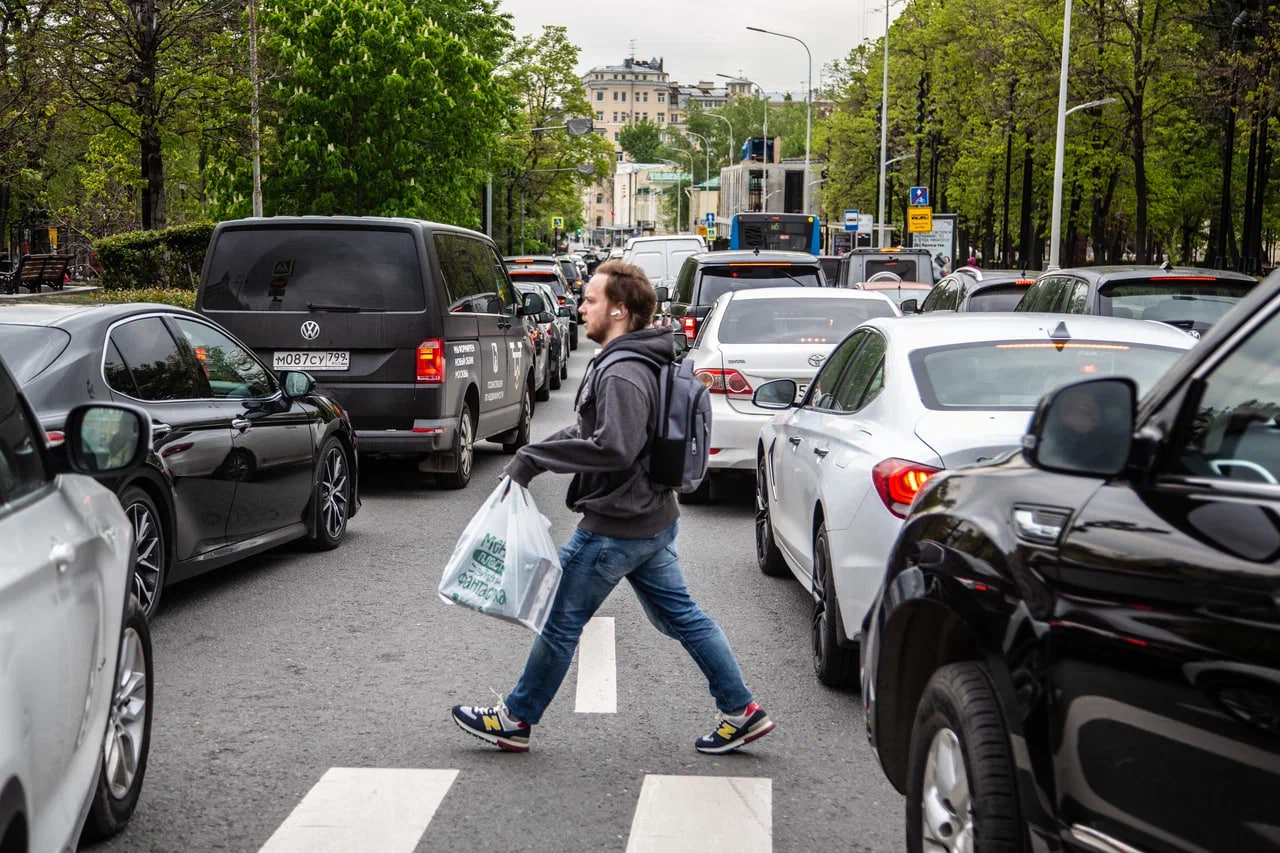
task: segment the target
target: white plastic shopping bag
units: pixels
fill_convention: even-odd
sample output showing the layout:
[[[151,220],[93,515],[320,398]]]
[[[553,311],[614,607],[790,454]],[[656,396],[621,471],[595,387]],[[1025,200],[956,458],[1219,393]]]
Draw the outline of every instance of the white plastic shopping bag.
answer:
[[[540,634],[549,614],[562,574],[557,550],[550,536],[550,522],[541,514],[528,490],[505,477],[465,528],[443,573],[437,592],[444,601],[519,624]]]

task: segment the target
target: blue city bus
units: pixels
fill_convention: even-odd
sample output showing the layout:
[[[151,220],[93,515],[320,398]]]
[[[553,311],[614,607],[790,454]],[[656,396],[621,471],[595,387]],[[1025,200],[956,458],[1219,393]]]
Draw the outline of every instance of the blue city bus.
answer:
[[[821,253],[821,229],[819,217],[805,214],[752,212],[735,214],[732,219],[730,241],[730,249],[789,250],[807,252],[816,256]]]

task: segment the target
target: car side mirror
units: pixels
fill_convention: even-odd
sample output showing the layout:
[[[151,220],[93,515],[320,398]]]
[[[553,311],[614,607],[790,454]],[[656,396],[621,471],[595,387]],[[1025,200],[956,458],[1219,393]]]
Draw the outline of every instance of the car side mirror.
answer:
[[[523,297],[523,301],[522,306],[518,312],[520,316],[536,316],[546,312],[547,308],[544,301],[541,296],[536,293],[526,293]]]
[[[281,377],[281,384],[285,396],[291,399],[301,398],[311,393],[315,387],[315,381],[311,375],[303,371],[285,371]]]
[[[659,303],[664,303],[669,301],[669,288],[665,286],[660,286],[655,288],[656,300]]]
[[[909,314],[919,313],[919,301],[913,298],[905,300],[900,303],[900,309],[904,315]]]
[[[139,409],[124,405],[96,403],[76,406],[69,413],[64,427],[66,460],[71,470],[76,473],[91,475],[114,475],[123,473],[141,464],[151,450],[152,432],[150,417]]]
[[[778,379],[762,384],[754,393],[752,399],[753,404],[760,408],[775,410],[785,410],[795,406],[798,389],[797,383],[790,379]]]
[[[676,361],[682,361],[690,348],[690,344],[689,339],[678,326],[672,329],[673,344]]]
[[[1135,381],[1125,377],[1109,377],[1068,384],[1047,394],[1041,401],[1032,419],[1029,432],[1023,439],[1024,452],[1031,463],[1041,469],[1063,473],[1109,477],[1120,473],[1127,465],[1132,450],[1137,394]]]
[[[558,310],[558,316],[563,317],[571,317],[572,314],[568,306],[561,306]]]
[[[554,323],[556,319],[554,315],[549,312],[543,312],[536,317],[538,323]]]

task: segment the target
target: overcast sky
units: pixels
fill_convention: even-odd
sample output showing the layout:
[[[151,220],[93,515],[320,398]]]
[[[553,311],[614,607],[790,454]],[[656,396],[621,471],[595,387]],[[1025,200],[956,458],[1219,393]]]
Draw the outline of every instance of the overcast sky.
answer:
[[[877,39],[883,32],[883,0],[732,0],[728,3],[691,3],[686,0],[642,0],[630,4],[592,0],[503,0],[503,10],[512,14],[517,34],[537,33],[544,24],[566,25],[570,37],[581,49],[581,73],[596,65],[618,64],[630,54],[630,40],[634,38],[636,58],[665,57],[665,70],[680,84],[714,79],[717,72],[743,75],[770,90],[804,92],[807,66],[804,49],[795,42],[745,30],[749,24],[803,38],[813,54],[813,85],[818,86],[822,67],[833,59],[842,58],[868,35]]]

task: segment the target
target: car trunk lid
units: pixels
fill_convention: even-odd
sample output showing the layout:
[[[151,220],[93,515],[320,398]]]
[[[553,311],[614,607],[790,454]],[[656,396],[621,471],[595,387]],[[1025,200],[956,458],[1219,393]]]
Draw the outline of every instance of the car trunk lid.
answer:
[[[1027,410],[950,410],[930,410],[917,421],[914,430],[918,438],[930,447],[942,460],[946,469],[990,461],[1002,454],[1020,447],[1022,439],[1028,428],[1032,412]]]

